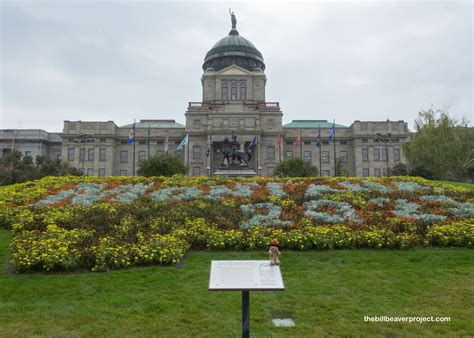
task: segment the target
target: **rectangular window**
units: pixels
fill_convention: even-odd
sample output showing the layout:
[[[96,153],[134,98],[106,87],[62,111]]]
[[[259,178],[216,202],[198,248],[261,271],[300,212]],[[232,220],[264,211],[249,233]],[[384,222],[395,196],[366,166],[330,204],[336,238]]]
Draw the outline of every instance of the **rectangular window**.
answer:
[[[322,151],[322,162],[328,162],[330,161],[329,152],[330,151]]]
[[[363,144],[364,143],[368,143],[368,139],[365,138],[361,140]]]
[[[31,157],[31,151],[25,151],[25,157]]]
[[[380,161],[380,149],[375,149],[373,150],[374,152],[374,161]]]
[[[100,148],[99,151],[99,161],[106,161],[106,148]]]
[[[124,140],[123,140],[119,143],[122,145],[127,145],[128,143],[128,141]]]
[[[75,153],[75,148],[68,148],[68,161],[74,161]]]
[[[120,170],[120,176],[127,176],[127,170]]]
[[[312,157],[311,151],[304,151],[304,160],[307,161],[311,161]]]
[[[346,163],[348,162],[348,156],[347,151],[342,151],[341,150],[340,155],[341,162]]]
[[[142,140],[137,143],[140,145],[146,145],[146,141]]]
[[[286,158],[288,159],[292,159],[293,157],[293,151],[287,151],[286,154]]]
[[[60,160],[61,158],[61,154],[57,154],[56,158]]]
[[[241,86],[240,89],[240,100],[246,100],[246,87]]]
[[[105,168],[99,168],[98,173],[99,177],[104,177],[105,175]]]
[[[81,167],[80,169],[79,167],[79,170],[83,175],[85,171],[85,169]]]
[[[387,149],[382,149],[382,159],[383,161],[387,161]]]
[[[197,145],[193,146],[193,159],[201,159],[201,147],[200,145]],[[192,175],[195,176],[197,175]]]
[[[347,143],[347,141],[345,140],[343,140],[338,142],[342,145],[346,145]]]
[[[222,100],[224,101],[228,100],[228,88],[226,87],[222,87]]]
[[[269,177],[273,177],[274,175],[274,171],[275,167],[267,167],[267,176]]]
[[[363,177],[365,177],[369,176],[369,169],[367,168],[363,168]]]
[[[201,174],[201,167],[193,167],[193,176],[200,176]]]
[[[394,148],[393,151],[393,155],[394,161],[400,161],[400,149]]]
[[[267,159],[275,159],[275,147],[273,146],[268,146],[267,149]]]
[[[236,82],[232,82],[231,87],[231,100],[237,100],[237,84]]]
[[[93,176],[94,174],[94,169],[92,168],[87,168],[87,175],[89,176]]]
[[[323,176],[329,177],[330,175],[330,170],[323,170],[322,173]]]
[[[94,161],[94,148],[90,148],[89,150],[88,148],[88,161]]]
[[[104,143],[106,142],[106,139],[104,138],[100,138],[99,142]]]
[[[368,149],[364,148],[363,150],[362,148],[362,160],[364,161],[368,161]]]
[[[379,168],[375,168],[374,171],[374,176],[376,177],[380,177],[381,175],[381,169]]]
[[[139,151],[138,154],[138,161],[140,162],[146,160],[146,152],[144,151]]]
[[[120,162],[123,163],[127,163],[128,161],[128,151],[120,151]]]
[[[79,159],[80,161],[84,161],[85,157],[85,149],[82,149],[81,147],[80,152]]]

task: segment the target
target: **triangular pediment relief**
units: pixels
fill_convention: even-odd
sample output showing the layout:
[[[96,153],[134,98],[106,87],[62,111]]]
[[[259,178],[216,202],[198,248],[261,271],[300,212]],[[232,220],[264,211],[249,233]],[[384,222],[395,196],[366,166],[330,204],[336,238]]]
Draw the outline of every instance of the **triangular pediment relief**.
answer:
[[[251,75],[255,74],[239,66],[235,65],[231,65],[221,70],[214,73],[216,75]]]

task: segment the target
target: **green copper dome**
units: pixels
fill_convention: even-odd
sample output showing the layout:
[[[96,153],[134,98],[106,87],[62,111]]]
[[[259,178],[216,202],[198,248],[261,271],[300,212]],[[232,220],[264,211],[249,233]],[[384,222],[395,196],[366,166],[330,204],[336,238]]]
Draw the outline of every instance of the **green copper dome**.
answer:
[[[216,42],[206,55],[203,66],[203,70],[208,71],[220,70],[234,64],[238,65],[250,71],[263,71],[265,68],[264,60],[260,51],[248,40],[242,36],[240,36],[236,28],[236,23],[235,16],[232,12],[232,28],[228,36],[225,37]]]

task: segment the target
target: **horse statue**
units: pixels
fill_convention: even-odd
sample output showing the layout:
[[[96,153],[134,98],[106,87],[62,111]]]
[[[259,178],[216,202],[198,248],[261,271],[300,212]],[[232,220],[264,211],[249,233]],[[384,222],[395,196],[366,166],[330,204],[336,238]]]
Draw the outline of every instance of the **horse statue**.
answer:
[[[238,149],[239,143],[234,135],[231,142],[226,136],[223,141],[223,157],[221,165],[222,167],[226,166],[224,164],[225,160],[227,160],[227,166],[233,166],[231,165],[242,166],[248,166],[248,162],[250,161],[251,157],[250,152],[246,151],[242,151]],[[235,163],[236,160],[239,163]]]

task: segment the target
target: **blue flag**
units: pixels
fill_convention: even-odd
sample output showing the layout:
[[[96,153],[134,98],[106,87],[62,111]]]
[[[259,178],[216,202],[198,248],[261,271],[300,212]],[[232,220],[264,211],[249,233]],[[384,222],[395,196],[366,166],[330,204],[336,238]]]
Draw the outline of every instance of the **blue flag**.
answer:
[[[316,142],[316,147],[320,148],[321,146],[321,141],[320,128],[318,131],[318,134],[315,140]]]
[[[188,144],[188,134],[186,134],[186,135],[178,146],[177,149],[178,150],[184,149],[183,148],[184,146]]]
[[[333,123],[333,125],[330,131],[330,133],[328,139],[328,144],[330,144],[331,140],[335,133],[335,123]]]
[[[129,139],[128,137],[128,142],[126,142],[130,145],[133,144],[134,140],[135,132],[135,120],[134,123],[130,132]]]
[[[255,135],[252,141],[248,147],[247,150],[249,153],[253,151],[257,145],[257,139]]]

